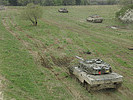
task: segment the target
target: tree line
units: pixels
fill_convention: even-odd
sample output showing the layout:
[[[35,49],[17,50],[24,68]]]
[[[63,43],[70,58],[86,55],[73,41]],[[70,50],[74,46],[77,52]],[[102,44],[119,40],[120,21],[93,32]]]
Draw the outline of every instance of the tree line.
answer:
[[[133,4],[133,0],[121,0],[120,3],[122,5],[129,5]]]
[[[95,4],[99,5],[97,4],[116,4],[118,0],[0,0],[0,4],[3,5],[18,6],[24,6],[28,4],[29,3],[39,4],[43,6],[53,6],[68,5],[84,5]]]

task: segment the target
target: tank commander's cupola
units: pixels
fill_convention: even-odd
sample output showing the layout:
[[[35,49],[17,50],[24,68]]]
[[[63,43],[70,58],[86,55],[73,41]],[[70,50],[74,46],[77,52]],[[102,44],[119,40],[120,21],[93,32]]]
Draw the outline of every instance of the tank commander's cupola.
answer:
[[[97,59],[96,62],[96,64],[101,64],[103,61],[101,59]]]

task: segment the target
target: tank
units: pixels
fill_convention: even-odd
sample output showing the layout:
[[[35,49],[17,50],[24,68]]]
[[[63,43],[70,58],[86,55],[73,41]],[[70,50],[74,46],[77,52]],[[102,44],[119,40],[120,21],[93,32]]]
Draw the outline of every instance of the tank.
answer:
[[[79,64],[78,64],[75,66],[70,67],[69,69],[70,75],[77,79],[87,90],[88,91],[95,90],[93,91],[98,90],[110,88],[118,89],[122,84],[123,80],[123,76],[120,75],[112,71],[112,67],[108,64],[102,60],[100,59],[95,59],[85,60],[77,56],[75,57],[79,59],[80,59]]]
[[[0,10],[5,10],[5,7],[2,5],[0,5]]]
[[[89,16],[86,20],[89,22],[98,23],[102,23],[103,22],[103,18],[98,15],[91,15],[93,16]]]
[[[60,8],[58,11],[58,12],[63,13],[68,13],[68,10],[65,8]]]

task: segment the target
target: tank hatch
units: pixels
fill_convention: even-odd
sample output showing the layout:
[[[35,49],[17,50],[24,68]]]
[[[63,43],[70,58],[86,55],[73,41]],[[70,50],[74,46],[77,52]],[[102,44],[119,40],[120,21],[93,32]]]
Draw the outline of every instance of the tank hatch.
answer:
[[[102,60],[100,59],[92,59],[90,60],[83,60],[85,61],[82,60],[79,65],[80,68],[84,71],[89,74],[95,75],[99,75],[112,73],[112,71],[111,66]]]

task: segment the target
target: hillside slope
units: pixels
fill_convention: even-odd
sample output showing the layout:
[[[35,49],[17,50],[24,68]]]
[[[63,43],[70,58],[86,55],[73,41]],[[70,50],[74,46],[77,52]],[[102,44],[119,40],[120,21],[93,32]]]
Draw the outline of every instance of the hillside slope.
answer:
[[[1,11],[0,15],[1,17],[0,22],[3,24],[0,24],[0,56],[0,71],[5,79],[4,83],[5,87],[5,98],[9,99],[14,98],[17,100],[59,100],[89,100],[87,99],[96,100],[103,100],[108,98],[108,100],[131,100],[133,95],[133,73],[133,52],[127,49],[133,46],[133,31],[126,26],[121,23],[117,22],[114,17],[116,13],[114,12],[118,10],[117,6],[69,6],[68,9],[70,13],[66,14],[58,13],[57,10],[61,7],[44,7],[44,13],[43,18],[39,20],[39,25],[36,27],[30,25],[30,22],[25,21],[20,19],[20,13],[23,7],[10,7],[5,11]],[[118,90],[107,90],[89,93],[73,79],[69,75],[67,68],[72,65],[78,61],[75,57],[77,55],[87,59],[92,58],[100,58],[107,62],[111,64],[114,71],[124,76],[124,82],[122,87]],[[92,14],[98,14],[104,17],[105,21],[101,24],[88,23],[85,19]],[[116,30],[110,28],[110,26],[117,26],[120,28]],[[87,51],[91,51],[93,53],[90,55],[86,54]]]

